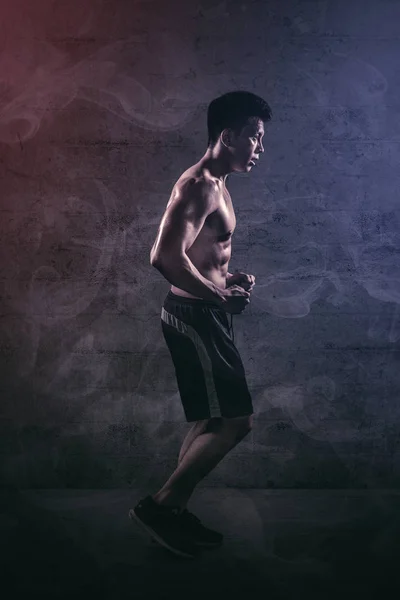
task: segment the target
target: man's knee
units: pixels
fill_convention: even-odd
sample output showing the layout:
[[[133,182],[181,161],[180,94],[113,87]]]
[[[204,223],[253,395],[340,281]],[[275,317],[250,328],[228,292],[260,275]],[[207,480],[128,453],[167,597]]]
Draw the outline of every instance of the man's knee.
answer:
[[[242,437],[246,435],[250,432],[253,426],[253,414],[250,415],[232,418],[218,417],[214,417],[209,420],[207,426],[207,431],[221,431],[229,433],[227,434],[232,434],[236,437]]]
[[[247,435],[251,430],[253,426],[253,415],[246,415],[248,416],[239,417],[237,418],[238,424],[238,430],[237,430],[239,437]]]

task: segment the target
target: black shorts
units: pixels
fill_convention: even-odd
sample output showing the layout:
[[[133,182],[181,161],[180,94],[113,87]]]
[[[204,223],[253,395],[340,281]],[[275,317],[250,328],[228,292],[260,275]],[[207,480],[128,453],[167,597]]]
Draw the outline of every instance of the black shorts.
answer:
[[[164,301],[161,316],[162,331],[173,361],[180,395],[187,423],[214,417],[223,417],[230,418],[251,415],[253,411],[252,401],[247,384],[243,364],[239,353],[232,340],[227,315],[224,309],[213,303],[205,300],[181,297],[169,291]]]

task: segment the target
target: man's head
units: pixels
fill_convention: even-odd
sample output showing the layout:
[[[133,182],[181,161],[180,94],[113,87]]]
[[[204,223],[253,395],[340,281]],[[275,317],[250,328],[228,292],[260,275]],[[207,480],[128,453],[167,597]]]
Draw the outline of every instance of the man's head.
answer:
[[[264,134],[264,128],[263,124],[271,119],[272,115],[271,109],[265,100],[252,93],[244,91],[234,91],[225,94],[213,100],[208,107],[207,119],[208,133],[208,149],[212,151],[218,150],[218,154],[222,154],[229,159],[233,171],[248,171],[252,166],[250,161],[258,158],[259,153],[264,151],[262,144],[262,138]]]

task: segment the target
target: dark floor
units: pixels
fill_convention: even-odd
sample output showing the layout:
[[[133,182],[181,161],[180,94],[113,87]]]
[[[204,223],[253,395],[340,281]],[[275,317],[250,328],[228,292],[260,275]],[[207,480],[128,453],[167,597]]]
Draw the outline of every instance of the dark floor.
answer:
[[[397,598],[400,588],[400,493],[381,490],[267,490],[198,488],[188,506],[204,523],[224,533],[226,541],[221,548],[205,551],[195,560],[180,559],[152,542],[128,517],[128,511],[148,490],[51,490],[2,492],[0,496],[0,536],[2,579],[3,598],[91,598],[112,600],[120,598],[144,599],[181,598],[248,598],[250,594],[267,599],[316,598],[320,600],[344,598]]]

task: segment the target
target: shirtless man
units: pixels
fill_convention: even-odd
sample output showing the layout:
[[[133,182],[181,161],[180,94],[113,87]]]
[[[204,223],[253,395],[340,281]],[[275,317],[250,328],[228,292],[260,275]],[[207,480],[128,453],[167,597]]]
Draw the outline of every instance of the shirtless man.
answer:
[[[205,155],[195,164],[182,174],[174,186],[150,255],[150,262],[171,285],[161,312],[162,331],[173,361],[186,421],[194,423],[183,442],[176,470],[157,493],[142,499],[128,514],[143,526],[157,542],[181,557],[194,557],[201,547],[213,547],[222,544],[222,535],[204,527],[194,515],[188,512],[186,505],[195,487],[252,428],[253,408],[241,358],[233,342],[226,313],[239,314],[245,309],[255,282],[254,276],[243,273],[229,274],[228,268],[231,252],[231,240],[236,224],[236,220],[231,198],[226,186],[227,175],[236,172],[250,172],[263,150],[264,123],[271,119],[271,109],[263,99],[249,92],[238,91],[226,94],[210,102],[207,119],[209,142]]]

